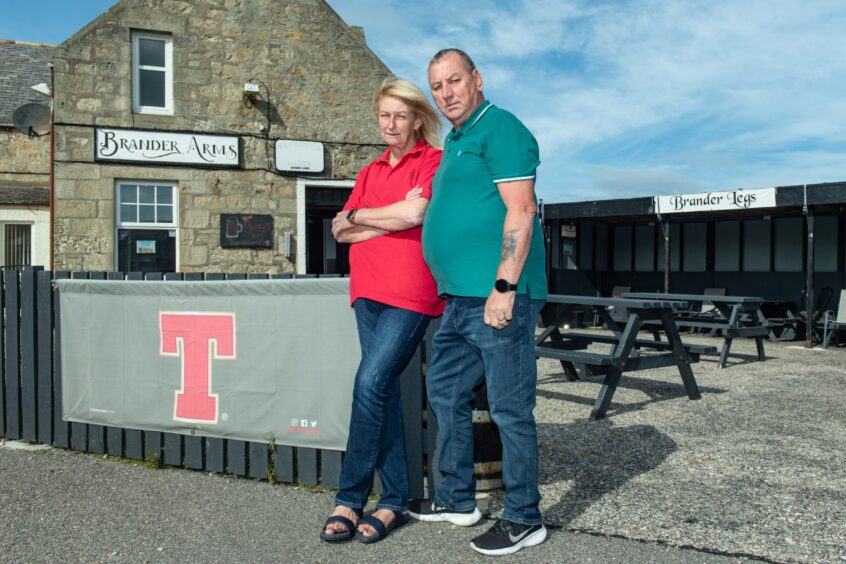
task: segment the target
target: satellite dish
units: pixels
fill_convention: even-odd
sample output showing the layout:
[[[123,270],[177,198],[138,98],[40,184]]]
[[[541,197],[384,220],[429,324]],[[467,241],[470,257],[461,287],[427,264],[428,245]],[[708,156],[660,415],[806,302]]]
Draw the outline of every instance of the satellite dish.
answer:
[[[30,136],[40,136],[49,133],[51,122],[51,115],[50,108],[42,104],[36,103],[29,103],[21,106],[16,109],[13,114],[13,123],[18,130]]]

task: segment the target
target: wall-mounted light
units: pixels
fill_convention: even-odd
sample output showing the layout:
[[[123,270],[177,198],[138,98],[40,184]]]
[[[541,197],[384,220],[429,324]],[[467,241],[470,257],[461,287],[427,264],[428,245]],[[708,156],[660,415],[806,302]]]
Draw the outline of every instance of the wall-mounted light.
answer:
[[[244,84],[243,91],[243,99],[244,105],[248,108],[252,108],[255,102],[260,96],[260,88],[258,84],[252,82],[248,82]]]
[[[52,93],[50,87],[46,83],[42,82],[29,87],[33,91],[42,96],[51,97]]]

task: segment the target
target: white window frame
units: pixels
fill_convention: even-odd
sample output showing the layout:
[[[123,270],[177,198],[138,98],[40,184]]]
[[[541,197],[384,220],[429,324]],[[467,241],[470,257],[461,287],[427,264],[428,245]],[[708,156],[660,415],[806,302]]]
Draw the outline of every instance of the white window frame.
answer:
[[[132,54],[132,102],[133,112],[138,113],[166,115],[173,115],[173,44],[171,35],[146,32],[132,32],[131,36]],[[145,66],[140,64],[139,49],[139,39],[163,41],[165,45],[165,65],[164,69],[165,79],[165,106],[141,106],[140,101],[140,70],[154,70],[161,71],[162,67]]]
[[[178,193],[176,189],[177,185],[174,181],[142,180],[116,180],[115,185],[116,227],[121,228],[160,229],[176,229],[178,225],[178,203],[177,201]],[[122,202],[120,198],[121,186],[126,185],[166,186],[171,188],[172,192],[171,205],[173,208],[172,222],[148,222],[134,221],[136,222],[123,221],[121,214],[121,206]],[[153,205],[159,205],[155,201]]]
[[[352,180],[314,180],[306,178],[298,178],[296,182],[297,229],[296,240],[297,255],[296,262],[297,274],[305,274],[307,269],[306,250],[308,248],[307,244],[306,213],[306,196],[305,192],[307,187],[315,187],[348,189],[354,187],[356,181]]]
[[[35,265],[36,249],[35,225],[34,222],[10,220],[8,221],[0,221],[0,258],[3,260],[0,260],[0,266],[5,267],[9,266],[8,264],[8,258],[5,253],[6,241],[6,225],[26,225],[30,227],[29,243],[30,249],[29,255],[30,265]]]
[[[179,218],[178,185],[175,181],[119,179],[115,181],[114,191],[115,212],[114,251],[114,264],[117,268],[119,257],[118,231],[122,229],[137,229],[175,231],[175,271],[180,273],[180,261]],[[123,185],[144,185],[167,186],[172,189],[172,221],[167,223],[127,222],[122,221],[120,192]]]

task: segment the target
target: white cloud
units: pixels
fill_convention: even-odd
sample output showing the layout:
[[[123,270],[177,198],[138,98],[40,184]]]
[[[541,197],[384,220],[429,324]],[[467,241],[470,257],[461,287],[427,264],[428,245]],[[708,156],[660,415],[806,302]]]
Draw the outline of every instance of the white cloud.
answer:
[[[473,56],[486,79],[486,95],[524,119],[539,139],[543,160],[537,189],[547,200],[575,192],[616,196],[621,193],[726,189],[741,186],[767,186],[844,179],[841,153],[846,135],[842,126],[846,112],[846,41],[841,40],[846,17],[846,2],[830,0],[765,2],[760,0],[667,2],[662,0],[619,2],[531,0],[483,3],[457,0],[448,4],[329,0],[351,24],[364,25],[370,46],[391,68],[425,86],[425,68],[432,53],[446,46],[461,46]]]

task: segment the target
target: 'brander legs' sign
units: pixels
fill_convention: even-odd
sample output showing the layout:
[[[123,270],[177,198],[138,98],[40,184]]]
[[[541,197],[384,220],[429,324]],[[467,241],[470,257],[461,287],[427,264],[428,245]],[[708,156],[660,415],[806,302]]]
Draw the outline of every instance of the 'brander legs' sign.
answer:
[[[240,161],[239,138],[234,136],[188,134],[157,131],[145,131],[105,128],[98,128],[96,132],[95,159],[99,161],[125,161],[158,162],[172,164],[189,164],[226,167],[239,167]]]
[[[662,214],[739,209],[776,207],[775,188],[746,190],[740,189],[734,191],[702,193],[692,194],[680,194],[668,196],[659,196],[655,198],[655,211]]]

